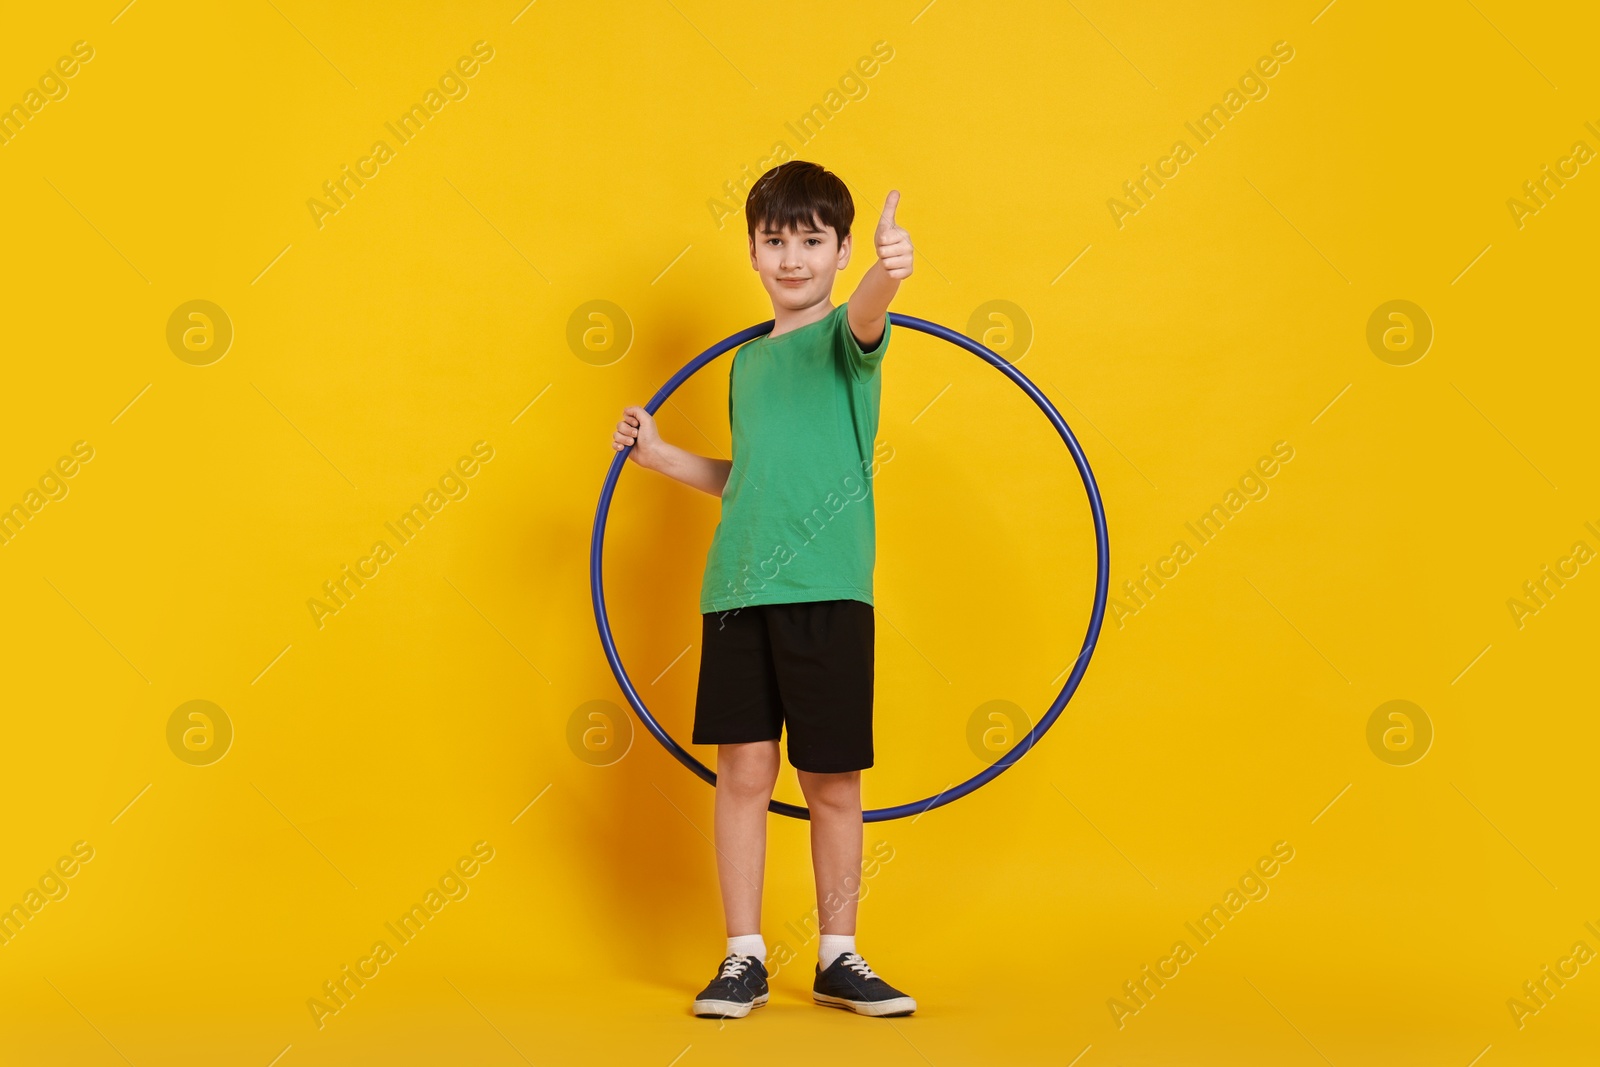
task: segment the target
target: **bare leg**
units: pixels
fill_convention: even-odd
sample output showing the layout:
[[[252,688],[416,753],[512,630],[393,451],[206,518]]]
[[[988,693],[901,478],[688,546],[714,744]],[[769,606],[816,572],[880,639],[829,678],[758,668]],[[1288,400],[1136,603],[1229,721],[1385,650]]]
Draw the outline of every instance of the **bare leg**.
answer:
[[[862,865],[863,837],[860,772],[822,773],[797,771],[810,813],[812,854],[818,904],[819,933],[850,935],[855,934]]]
[[[718,856],[718,871],[728,937],[759,933],[766,841],[767,807],[777,780],[779,765],[778,740],[719,745],[714,813],[714,835]]]

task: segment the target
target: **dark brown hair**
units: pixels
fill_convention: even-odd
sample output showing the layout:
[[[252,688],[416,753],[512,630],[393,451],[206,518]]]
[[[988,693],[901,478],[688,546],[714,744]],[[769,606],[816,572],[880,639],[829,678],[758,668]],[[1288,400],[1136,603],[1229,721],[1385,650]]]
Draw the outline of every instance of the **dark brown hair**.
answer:
[[[758,227],[779,230],[817,226],[831,226],[840,244],[849,235],[855,212],[852,198],[844,182],[834,174],[817,164],[801,160],[790,160],[766,172],[752,187],[745,205],[748,235],[753,238]]]

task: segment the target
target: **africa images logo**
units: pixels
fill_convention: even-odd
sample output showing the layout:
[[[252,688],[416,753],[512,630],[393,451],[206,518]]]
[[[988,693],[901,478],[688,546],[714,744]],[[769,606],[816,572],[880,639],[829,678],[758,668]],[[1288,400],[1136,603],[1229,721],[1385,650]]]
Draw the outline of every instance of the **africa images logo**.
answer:
[[[847,474],[840,480],[843,492],[829,491],[821,504],[815,506],[797,521],[791,520],[788,525],[798,539],[798,547],[781,544],[775,545],[768,557],[757,565],[759,576],[750,575],[750,563],[741,565],[742,576],[738,586],[732,581],[727,582],[728,591],[741,600],[750,600],[757,594],[750,591],[752,587],[758,591],[765,587],[765,580],[775,579],[783,566],[792,563],[803,549],[825,530],[833,518],[842,512],[849,503],[866,500],[871,492],[870,483],[882,466],[894,457],[893,445],[886,442],[875,446],[873,458],[860,462],[866,482],[858,480],[855,474]],[[727,613],[719,613],[719,621]]]

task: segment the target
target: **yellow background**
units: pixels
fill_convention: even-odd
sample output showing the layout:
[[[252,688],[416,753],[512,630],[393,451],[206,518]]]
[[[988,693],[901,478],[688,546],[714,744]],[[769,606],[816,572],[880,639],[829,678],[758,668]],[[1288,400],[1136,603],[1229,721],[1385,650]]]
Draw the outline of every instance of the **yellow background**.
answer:
[[[95,454],[0,552],[5,708],[0,902],[19,901],[77,840],[95,854],[0,952],[6,1064],[680,1063],[1431,1064],[1453,1067],[1592,1062],[1600,973],[1592,961],[1520,1029],[1506,1003],[1600,925],[1592,668],[1600,579],[1592,562],[1519,628],[1506,603],[1600,524],[1594,433],[1593,257],[1600,181],[1591,162],[1520,229],[1506,203],[1600,124],[1590,9],[1504,3],[1148,5],[741,3],[181,4],[113,0],[10,11],[0,41],[0,103],[19,100],[78,39],[95,55],[0,153],[6,237],[0,504],[18,503],[78,440]],[[709,344],[772,314],[747,260],[740,212],[720,227],[709,204],[781,141],[850,182],[864,241],[890,187],[920,258],[894,309],[962,329],[985,301],[1014,302],[1035,333],[1019,363],[1080,434],[1108,502],[1115,591],[1159,558],[1279,440],[1295,458],[1137,614],[1109,624],[1079,695],[1038,748],[983,791],[920,817],[866,828],[893,855],[868,881],[859,945],[922,1009],[886,1023],[810,1004],[808,943],[790,931],[812,907],[804,824],[773,817],[765,936],[800,949],[761,1012],[725,1026],[687,1014],[722,950],[708,789],[641,730],[613,764],[595,767],[568,745],[568,721],[590,700],[625,704],[601,652],[588,593],[589,532],[617,418]],[[879,765],[865,776],[869,805],[923,797],[982,768],[966,737],[975,708],[1006,699],[1037,719],[1081,641],[1094,579],[1088,509],[1065,449],[1024,394],[969,354],[902,330],[884,366],[877,573]],[[696,598],[717,501],[630,465],[619,486],[607,543],[608,604],[631,676],[668,729],[687,737],[698,661]],[[306,206],[481,39],[494,59],[320,229]],[[495,857],[320,1030],[307,1005],[480,840]],[[494,457],[320,629],[306,606],[480,440]],[[690,381],[659,414],[669,441],[726,457],[726,357]],[[1366,345],[1367,318],[1393,298],[1424,308],[1436,335],[1421,361],[1394,367]],[[1368,717],[1395,698],[1423,708],[1436,736],[1421,761],[1395,767],[1367,746]],[[165,340],[173,310],[198,298],[223,308],[236,337],[209,367],[182,362]],[[236,732],[223,759],[194,767],[167,745],[168,719],[187,700],[215,702]],[[1280,40],[1295,52],[1211,145],[1184,130]],[[1210,945],[1185,931],[1279,840],[1295,854]],[[577,354],[565,338],[575,308],[613,301],[634,332],[626,353]],[[788,128],[882,40],[894,54],[803,146]],[[1120,229],[1106,203],[1182,137],[1196,156]],[[1182,938],[1196,957],[1119,1029],[1106,1003]],[[833,291],[843,301],[870,260],[861,254]]]

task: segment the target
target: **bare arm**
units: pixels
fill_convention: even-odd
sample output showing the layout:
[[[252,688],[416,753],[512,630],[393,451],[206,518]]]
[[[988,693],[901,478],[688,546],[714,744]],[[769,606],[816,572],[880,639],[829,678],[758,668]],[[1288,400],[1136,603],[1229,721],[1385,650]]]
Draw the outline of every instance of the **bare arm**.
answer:
[[[653,470],[717,497],[721,497],[731,472],[731,461],[701,456],[661,440],[652,416],[641,407],[633,406],[624,409],[624,419],[619,423],[613,439],[614,450],[619,451],[632,445],[629,457],[646,469]]]
[[[853,334],[864,350],[874,349],[882,337],[889,304],[897,293],[901,281],[912,273],[914,252],[908,234],[895,223],[895,212],[899,199],[898,190],[891,190],[874,234],[874,245],[878,260],[867,271],[847,304],[847,318]]]
[[[730,475],[731,461],[702,456],[670,444],[662,442],[646,468],[651,469],[715,496],[721,497]]]
[[[876,348],[883,335],[888,307],[900,284],[898,280],[890,277],[881,260],[868,269],[847,304],[847,318],[857,342],[865,352]]]

